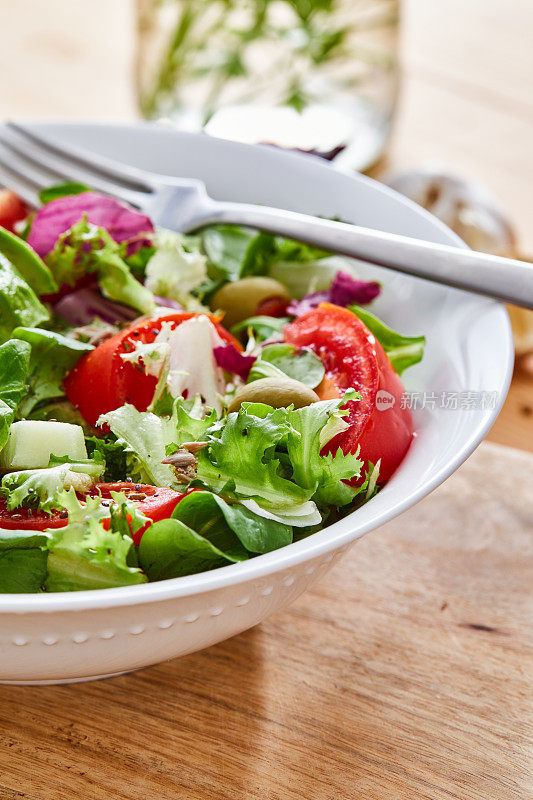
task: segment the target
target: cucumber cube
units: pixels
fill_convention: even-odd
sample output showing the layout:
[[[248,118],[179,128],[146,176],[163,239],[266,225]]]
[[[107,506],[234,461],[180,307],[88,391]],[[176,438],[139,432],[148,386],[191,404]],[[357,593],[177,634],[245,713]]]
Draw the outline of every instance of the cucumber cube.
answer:
[[[60,456],[67,456],[73,460],[87,459],[83,428],[79,425],[50,421],[39,421],[25,420],[13,423],[10,427],[8,440],[0,455],[0,468],[7,470],[15,470],[44,468],[48,466],[51,455]]]

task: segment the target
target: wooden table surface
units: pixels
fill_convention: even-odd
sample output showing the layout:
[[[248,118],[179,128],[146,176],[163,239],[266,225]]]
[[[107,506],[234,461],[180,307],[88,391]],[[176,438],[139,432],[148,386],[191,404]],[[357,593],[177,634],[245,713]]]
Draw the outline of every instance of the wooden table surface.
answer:
[[[446,485],[399,519],[360,542],[337,567],[292,607],[251,631],[201,653],[106,682],[62,687],[0,687],[0,800],[165,800],[169,798],[250,800],[530,800],[533,794],[532,692],[533,688],[531,531],[533,527],[532,456],[486,443]],[[522,252],[533,254],[531,211],[533,116],[533,50],[529,44],[533,17],[530,0],[404,0],[404,76],[402,100],[388,156],[389,169],[403,169],[432,159],[483,182],[500,198],[516,226]],[[0,0],[0,73],[0,115],[7,117],[134,119],[136,114],[131,78],[134,32],[131,0],[49,0],[45,2]],[[518,371],[505,407],[490,436],[497,441],[533,451],[533,383],[524,372]]]
[[[56,687],[0,687],[0,797],[4,800],[221,800],[529,800],[533,795],[533,596],[533,494],[530,489],[532,455],[485,443],[445,485],[404,515],[358,542],[335,568],[290,607],[254,629],[200,653],[107,681]]]

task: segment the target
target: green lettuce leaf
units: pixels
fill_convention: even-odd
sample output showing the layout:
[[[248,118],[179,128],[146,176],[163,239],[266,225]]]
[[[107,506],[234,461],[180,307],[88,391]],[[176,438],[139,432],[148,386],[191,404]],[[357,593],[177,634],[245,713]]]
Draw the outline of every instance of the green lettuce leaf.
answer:
[[[236,495],[255,498],[276,508],[295,505],[311,498],[309,492],[282,476],[282,466],[275,447],[285,441],[290,427],[285,409],[277,409],[257,404],[244,404],[238,412],[229,414],[223,427],[216,427],[207,432],[209,447],[199,452],[197,474],[199,479],[212,489],[219,491],[230,481],[234,483]]]
[[[199,247],[199,239],[172,232],[159,230],[154,237],[155,253],[149,261],[146,268],[146,286],[156,295],[173,299],[179,302],[188,310],[196,310],[190,307],[192,299],[189,293],[207,279],[206,264],[206,256],[201,253]],[[195,247],[191,246],[193,242],[197,243]]]
[[[30,470],[21,470],[8,473],[1,480],[1,493],[9,511],[22,505],[38,506],[41,510],[49,512],[54,509],[61,508],[60,495],[64,489],[68,489],[72,486],[77,491],[83,493],[89,490],[96,479],[101,478],[104,468],[104,463],[102,459],[95,458],[74,462],[65,457],[56,457],[52,456],[49,467]]]
[[[64,395],[62,384],[66,375],[86,352],[93,350],[93,346],[48,330],[29,327],[17,327],[13,332],[13,339],[31,345],[31,354],[27,384],[26,395],[19,407],[19,417],[28,417],[36,405],[42,401],[58,398]]]
[[[34,250],[23,239],[0,226],[0,252],[15,268],[22,278],[37,295],[53,293],[58,288],[50,270]]]
[[[25,391],[26,378],[29,370],[31,349],[28,344],[17,339],[12,339],[0,346],[0,451],[5,445],[8,438],[9,428],[14,419],[16,411]]]
[[[423,357],[426,340],[424,336],[409,337],[398,333],[387,326],[377,317],[366,309],[359,306],[354,305],[348,307],[369,329],[380,343],[387,354],[396,372],[400,375],[409,367],[421,361]]]
[[[107,231],[92,224],[85,217],[60,237],[53,251],[46,257],[46,261],[59,285],[66,283],[72,286],[83,276],[88,273],[96,273],[100,288],[103,294],[110,299],[122,303],[138,310],[143,313],[154,312],[155,304],[152,293],[134,278],[128,266],[123,259],[121,245],[115,242]]]
[[[0,252],[0,339],[5,339],[9,337],[12,330],[18,326],[30,326],[37,325],[49,319],[49,313],[39,300],[36,294],[8,258]]]
[[[60,496],[61,503],[68,513],[68,526],[52,531],[48,547],[48,574],[45,585],[48,592],[76,591],[145,583],[147,579],[138,567],[129,565],[130,554],[134,548],[132,538],[122,530],[123,525],[117,526],[107,507],[103,507],[99,498],[87,497],[85,506],[80,503],[72,489]],[[136,515],[134,503],[124,503],[122,509],[115,512],[127,520],[127,514]],[[102,521],[107,517],[110,521],[109,531],[103,527]]]
[[[50,202],[65,196],[81,194],[85,192],[90,191],[89,187],[83,184],[69,181],[70,182],[65,182],[45,188],[39,194],[39,199],[42,205],[45,205]]]
[[[166,456],[178,449],[182,443],[203,440],[205,431],[216,423],[216,415],[213,411],[204,418],[200,416],[202,409],[200,401],[177,399],[173,405],[172,415],[162,417],[150,412],[139,412],[133,405],[125,405],[100,417],[98,424],[107,424],[118,441],[130,455],[129,462],[129,474],[142,482],[147,482],[159,486],[171,486],[176,484],[175,473],[169,465],[161,463]]]
[[[163,487],[170,487],[175,481],[174,473],[169,465],[160,463],[166,456],[166,446],[174,441],[176,437],[176,429],[170,418],[162,418],[151,412],[140,412],[132,405],[128,404],[101,416],[98,421],[98,425],[107,424],[117,439],[133,457],[132,462],[132,468],[139,481]]]
[[[343,398],[319,402],[289,412],[291,428],[288,434],[287,451],[293,470],[293,480],[301,486],[313,489],[312,497],[318,504],[341,506],[348,504],[360,490],[342,482],[359,476],[363,463],[356,454],[346,454],[339,448],[335,454],[321,455],[321,451],[326,443],[323,432],[329,428],[331,438],[339,432],[337,422],[341,422],[344,414],[340,408],[347,400],[356,400],[356,392],[346,394]]]

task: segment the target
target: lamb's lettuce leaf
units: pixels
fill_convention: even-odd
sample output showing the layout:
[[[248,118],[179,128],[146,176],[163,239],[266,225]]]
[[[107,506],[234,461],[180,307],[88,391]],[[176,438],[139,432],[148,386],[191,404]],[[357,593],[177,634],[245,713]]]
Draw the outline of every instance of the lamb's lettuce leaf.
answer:
[[[423,357],[426,340],[424,336],[409,337],[398,333],[387,326],[383,321],[367,310],[357,305],[352,305],[348,307],[366,326],[372,332],[387,354],[396,372],[400,375],[409,367],[421,361]]]
[[[281,336],[282,330],[290,321],[289,317],[277,318],[266,316],[253,316],[235,325],[231,328],[231,332],[236,336],[240,336],[243,334],[253,335],[258,342],[264,341],[274,336]]]
[[[320,358],[311,349],[297,349],[294,345],[286,343],[274,343],[263,347],[251,368],[248,379],[248,383],[261,378],[285,375],[310,387],[314,388],[320,384],[325,374],[325,369]]]

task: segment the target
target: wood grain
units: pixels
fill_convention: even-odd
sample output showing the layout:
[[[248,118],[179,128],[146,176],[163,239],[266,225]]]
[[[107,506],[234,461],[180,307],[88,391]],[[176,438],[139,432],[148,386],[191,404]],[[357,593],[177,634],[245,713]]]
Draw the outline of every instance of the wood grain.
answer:
[[[533,792],[533,558],[533,494],[530,490],[531,456],[487,443],[446,484],[412,510],[358,543],[334,570],[291,606],[255,629],[201,653],[108,681],[57,687],[0,687],[0,797],[4,800],[125,800],[210,799],[252,800],[529,800]]]
[[[533,795],[533,608],[531,456],[486,443],[447,484],[407,514],[360,542],[329,575],[287,610],[257,628],[199,654],[106,682],[59,687],[0,687],[0,800],[31,800],[219,800],[529,800]],[[533,254],[533,229],[530,223],[533,122],[533,51],[529,44],[533,8],[528,0],[504,4],[496,0],[404,0],[404,89],[387,162],[392,171],[433,159],[489,185],[516,222],[521,250]],[[0,113],[6,117],[133,119],[136,114],[131,80],[133,22],[131,0],[50,0],[46,3],[0,0],[0,71]],[[490,436],[533,451],[532,380],[517,371],[507,403]]]

